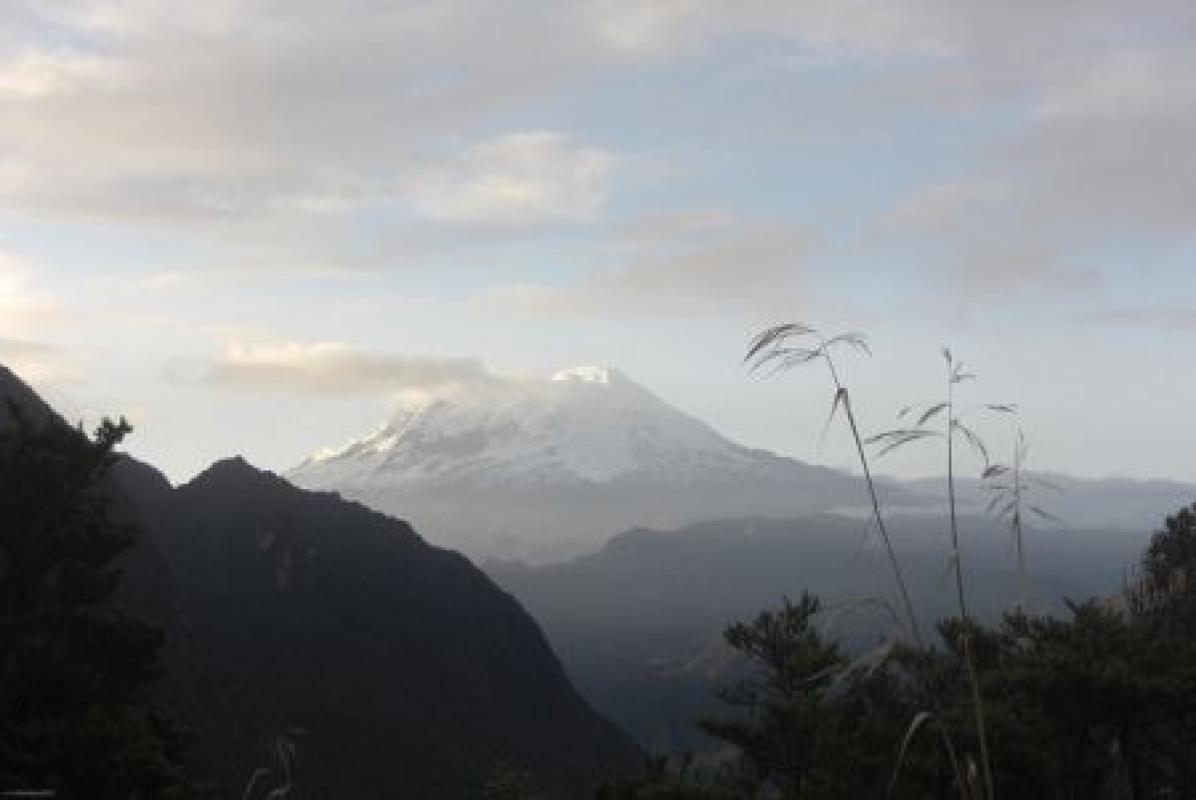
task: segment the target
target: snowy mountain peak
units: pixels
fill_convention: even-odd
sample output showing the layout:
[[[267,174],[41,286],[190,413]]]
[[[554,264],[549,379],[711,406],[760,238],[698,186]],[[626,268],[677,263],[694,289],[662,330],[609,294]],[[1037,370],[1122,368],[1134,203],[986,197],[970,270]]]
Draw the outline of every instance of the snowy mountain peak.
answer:
[[[756,456],[648,392],[616,369],[604,367],[576,367],[558,372],[549,380],[512,380],[443,395],[409,399],[400,405],[391,420],[368,435],[341,448],[320,450],[291,473],[291,477],[310,488],[337,488],[347,485],[404,488],[416,486],[509,488],[600,483],[622,480],[674,483],[680,476],[691,479],[694,472],[717,471],[752,461]]]
[[[594,538],[634,525],[667,525],[740,514],[773,514],[829,507],[849,496],[850,478],[737,444],[648,391],[613,367],[576,367],[559,371],[549,379],[498,379],[404,397],[390,419],[371,433],[338,449],[320,451],[290,472],[288,478],[304,488],[337,491],[379,509],[411,519],[442,541],[476,554],[537,560],[585,551],[596,543]]]
[[[625,375],[615,368],[603,366],[578,366],[558,371],[552,376],[551,381],[556,383],[571,382],[608,386],[619,383],[628,383]]]

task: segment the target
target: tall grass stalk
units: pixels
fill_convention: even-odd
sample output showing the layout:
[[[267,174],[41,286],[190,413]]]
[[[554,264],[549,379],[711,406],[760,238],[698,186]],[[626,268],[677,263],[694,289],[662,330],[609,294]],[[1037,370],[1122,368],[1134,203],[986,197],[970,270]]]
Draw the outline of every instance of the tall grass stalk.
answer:
[[[953,560],[959,610],[964,624],[961,642],[970,685],[980,752],[981,768],[987,799],[994,800],[995,793],[988,747],[984,705],[980,691],[974,656],[971,645],[972,636],[964,586],[963,561],[960,546],[955,484],[954,444],[956,431],[966,431],[970,441],[983,450],[978,438],[959,422],[956,416],[954,391],[957,384],[971,377],[965,370],[962,362],[955,361],[949,349],[943,350],[948,367],[946,444],[947,448],[948,496]]]
[[[941,438],[945,443],[949,528],[951,544],[949,564],[954,580],[957,604],[962,624],[959,644],[968,679],[979,750],[981,774],[987,798],[993,800],[995,793],[988,747],[985,711],[972,645],[971,618],[969,614],[958,521],[956,439],[963,439],[985,462],[984,475],[991,471],[988,451],[982,439],[964,420],[956,401],[956,389],[960,384],[975,378],[962,361],[956,359],[949,348],[943,348],[942,353],[946,368],[945,396],[937,402],[903,408],[897,417],[901,420],[917,413],[917,420],[912,426],[883,432],[868,439],[865,443],[879,445],[878,458],[919,440]],[[982,405],[985,410],[1003,413],[1014,413],[1012,405]],[[943,425],[942,429],[927,427],[940,418]]]
[[[842,380],[832,352],[835,347],[847,346],[870,356],[871,350],[866,337],[858,333],[846,333],[827,338],[811,326],[800,323],[791,323],[767,328],[752,340],[744,359],[754,371],[771,366],[773,374],[816,360],[825,362],[834,391],[828,425],[832,423],[837,412],[841,409],[852,438],[869,497],[873,519],[886,552],[893,578],[898,590],[909,634],[920,649],[924,644],[904,573],[896,554],[881,508],[879,496],[849,390]],[[790,342],[801,343],[794,347]]]
[[[1024,538],[1027,516],[1031,515],[1050,522],[1059,522],[1058,518],[1031,501],[1037,489],[1043,487],[1059,490],[1057,485],[1032,474],[1025,468],[1030,450],[1029,442],[1020,423],[1016,423],[1010,462],[1008,466],[994,465],[987,468],[983,476],[988,482],[985,487],[991,494],[987,509],[989,514],[996,514],[999,518],[1007,520],[1016,561],[1019,579],[1018,610],[1028,609],[1030,604],[1030,590]]]
[[[273,767],[257,767],[241,791],[241,800],[250,800],[255,796],[259,783],[272,779],[275,786],[268,788],[263,800],[284,800],[291,797],[295,788],[293,772],[298,760],[298,749],[292,737],[292,732],[286,732],[277,736],[268,748]],[[293,733],[302,733],[300,729],[295,729]]]

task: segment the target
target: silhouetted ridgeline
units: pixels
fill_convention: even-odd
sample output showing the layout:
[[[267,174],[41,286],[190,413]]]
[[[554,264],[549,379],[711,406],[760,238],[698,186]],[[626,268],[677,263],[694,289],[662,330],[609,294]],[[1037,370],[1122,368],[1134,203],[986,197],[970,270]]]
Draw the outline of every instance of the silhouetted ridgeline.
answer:
[[[524,766],[563,797],[581,796],[597,776],[636,768],[639,751],[624,734],[593,712],[575,692],[530,615],[460,555],[428,545],[405,524],[329,494],[304,492],[238,458],[219,462],[185,486],[174,488],[153,468],[125,458],[113,472],[119,515],[142,526],[145,534],[126,559],[122,593],[167,630],[170,670],[162,694],[194,731],[194,773],[224,787],[225,796],[236,796],[256,766],[268,763],[264,747],[280,734],[291,734],[299,746],[299,773],[305,797],[404,798],[480,798],[486,773],[498,759]],[[49,415],[34,393],[0,367],[0,392]]]

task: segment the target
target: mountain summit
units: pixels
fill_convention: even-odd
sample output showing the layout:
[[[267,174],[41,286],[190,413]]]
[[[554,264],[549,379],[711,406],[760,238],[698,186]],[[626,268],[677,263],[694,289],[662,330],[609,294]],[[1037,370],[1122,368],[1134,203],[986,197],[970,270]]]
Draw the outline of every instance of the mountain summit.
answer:
[[[580,367],[557,372],[549,381],[520,381],[436,396],[416,396],[405,399],[390,421],[369,435],[336,451],[323,451],[304,462],[291,476],[308,487],[331,488],[402,487],[533,488],[608,483],[626,481],[685,484],[705,474],[752,473],[762,467],[762,454],[734,444],[703,423],[678,411],[612,368]]]
[[[517,558],[533,561],[555,560],[599,548],[609,536],[634,525],[678,525],[703,519],[748,513],[788,515],[819,510],[856,500],[856,485],[851,477],[740,445],[667,403],[615,368],[585,366],[562,370],[547,380],[507,380],[406,397],[390,420],[374,432],[339,449],[318,452],[288,474],[295,483],[308,488],[334,490],[379,509],[411,518],[433,539],[479,557]]]
[[[611,367],[589,366],[580,366],[559,371],[552,378],[552,382],[567,382],[594,383],[602,385],[609,385],[628,382],[625,376],[618,369]]]

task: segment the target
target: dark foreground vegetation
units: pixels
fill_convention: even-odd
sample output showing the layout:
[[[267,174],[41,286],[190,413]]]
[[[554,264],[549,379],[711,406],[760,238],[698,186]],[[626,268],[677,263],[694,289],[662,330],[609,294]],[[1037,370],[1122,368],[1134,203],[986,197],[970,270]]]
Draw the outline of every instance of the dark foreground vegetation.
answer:
[[[115,596],[120,574],[113,561],[131,545],[133,532],[110,514],[111,500],[96,488],[114,461],[113,449],[128,430],[126,425],[105,422],[91,439],[64,425],[32,423],[15,403],[6,410],[11,425],[0,436],[0,780],[0,791],[56,789],[63,797],[185,797],[182,738],[175,724],[150,701],[149,690],[162,671],[163,631],[129,613]]]
[[[987,715],[995,794],[1001,797],[1068,798],[1175,798],[1196,796],[1196,588],[1189,576],[1196,573],[1196,504],[1169,517],[1143,556],[1140,580],[1119,597],[1073,604],[1066,618],[1029,616],[1016,610],[995,627],[982,627],[948,618],[938,625],[940,644],[924,650],[902,647],[852,658],[818,633],[819,601],[808,595],[726,630],[727,644],[751,658],[754,676],[723,691],[731,714],[700,725],[730,746],[722,760],[695,764],[692,759],[658,760],[643,778],[611,782],[599,795],[609,798],[707,798],[982,797],[969,690],[959,640],[970,634]]]

